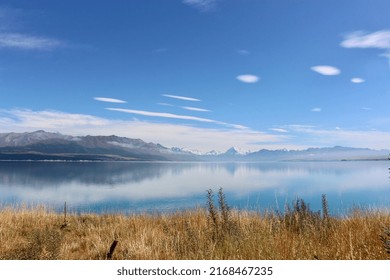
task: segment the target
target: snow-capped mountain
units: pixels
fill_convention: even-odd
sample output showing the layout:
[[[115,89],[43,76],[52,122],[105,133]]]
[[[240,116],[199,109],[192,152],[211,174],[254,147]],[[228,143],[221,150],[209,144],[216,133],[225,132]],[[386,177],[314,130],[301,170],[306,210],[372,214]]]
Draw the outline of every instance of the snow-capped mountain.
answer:
[[[116,136],[72,136],[38,130],[40,131],[21,133],[0,133],[0,160],[116,160],[179,161],[275,161],[338,160],[387,160],[390,150],[377,150],[343,147],[338,146],[327,148],[311,148],[304,150],[288,150],[284,149],[276,150],[270,150],[264,149],[254,152],[241,151],[239,148],[233,147],[222,153],[213,150],[207,153],[202,153],[198,151],[185,148],[168,148],[158,144],[152,143],[148,143],[142,140]]]
[[[13,133],[15,132],[7,133],[0,133],[0,147],[19,146],[24,146],[34,144],[43,141],[54,139],[58,139],[71,140],[76,137],[70,136],[66,136],[59,133],[49,133],[42,130],[39,130],[31,133],[26,132],[24,133]]]
[[[135,139],[123,137],[119,137],[114,135],[108,136],[80,136],[78,137],[47,132],[41,130],[29,133],[4,133],[0,134],[0,159],[50,159],[73,160],[188,160],[191,155],[181,152],[171,153],[169,149],[159,144],[147,143],[140,139]]]
[[[240,156],[247,155],[249,152],[250,154],[250,151],[246,151],[236,147],[231,147],[231,148],[227,150],[224,154],[227,155],[242,155]]]

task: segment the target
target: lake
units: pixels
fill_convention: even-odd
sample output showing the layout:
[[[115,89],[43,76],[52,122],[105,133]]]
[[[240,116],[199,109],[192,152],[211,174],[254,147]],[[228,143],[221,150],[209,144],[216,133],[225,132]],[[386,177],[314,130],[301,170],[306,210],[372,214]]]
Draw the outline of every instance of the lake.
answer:
[[[206,206],[206,190],[212,189],[216,195],[219,188],[223,188],[228,204],[233,208],[255,210],[273,209],[282,211],[286,202],[290,202],[299,197],[308,202],[313,210],[321,210],[321,194],[327,194],[330,212],[337,215],[345,213],[354,207],[390,209],[390,182],[388,170],[390,161],[341,161],[339,162],[273,162],[251,163],[200,163],[178,162],[0,162],[0,205],[5,206],[36,205],[45,205],[60,211],[66,201],[70,211],[102,213],[111,212],[131,213],[142,212],[159,212],[174,211]]]

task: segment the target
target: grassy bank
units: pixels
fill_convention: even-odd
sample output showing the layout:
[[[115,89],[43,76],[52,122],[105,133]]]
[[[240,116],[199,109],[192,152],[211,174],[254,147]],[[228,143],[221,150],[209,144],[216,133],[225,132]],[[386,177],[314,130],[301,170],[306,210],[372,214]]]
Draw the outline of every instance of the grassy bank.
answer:
[[[328,213],[326,200],[323,196],[323,208],[321,212],[313,212],[303,200],[298,200],[288,206],[284,214],[275,213],[263,214],[252,212],[230,210],[221,191],[218,195],[218,202],[214,204],[213,195],[209,190],[207,208],[171,214],[158,214],[154,215],[142,214],[132,216],[116,215],[73,214],[65,216],[43,208],[27,209],[16,209],[4,208],[0,210],[0,259],[105,259],[114,240],[119,241],[112,255],[112,259],[383,259],[390,259],[390,213],[371,211],[355,211],[346,217],[340,218],[331,217]]]

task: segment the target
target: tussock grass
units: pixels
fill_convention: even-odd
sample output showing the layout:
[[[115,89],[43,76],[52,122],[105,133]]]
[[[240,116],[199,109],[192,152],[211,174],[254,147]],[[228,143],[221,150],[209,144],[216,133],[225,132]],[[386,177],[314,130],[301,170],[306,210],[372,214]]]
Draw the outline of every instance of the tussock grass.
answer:
[[[207,208],[168,214],[139,214],[131,216],[122,215],[68,214],[64,225],[64,215],[42,208],[4,208],[0,209],[0,259],[82,259],[86,260],[105,259],[113,241],[118,239],[118,244],[111,258],[116,259],[267,259],[275,260],[300,259],[347,259],[390,259],[390,214],[379,211],[354,211],[345,217],[333,217],[329,215],[326,197],[322,196],[322,212],[311,212],[309,205],[299,199],[287,206],[284,213],[263,213],[231,210],[221,188],[218,193],[218,205],[214,205],[214,195],[211,189],[207,193]]]

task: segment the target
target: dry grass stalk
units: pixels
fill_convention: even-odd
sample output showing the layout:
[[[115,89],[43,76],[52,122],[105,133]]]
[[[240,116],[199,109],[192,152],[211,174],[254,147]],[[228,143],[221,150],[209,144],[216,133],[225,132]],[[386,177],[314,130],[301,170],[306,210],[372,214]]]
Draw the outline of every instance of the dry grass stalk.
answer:
[[[64,216],[42,208],[32,209],[22,208],[16,209],[6,208],[0,209],[0,259],[106,259],[108,249],[113,240],[121,240],[111,258],[116,259],[275,259],[390,259],[389,246],[389,234],[390,216],[388,212],[373,211],[355,211],[345,217],[328,217],[327,227],[322,223],[326,216],[323,205],[322,217],[318,212],[311,211],[309,205],[302,200],[294,202],[285,214],[263,213],[244,211],[232,211],[228,206],[222,192],[219,196],[219,207],[215,206],[212,199],[212,191],[208,190],[208,208],[176,213],[149,215],[145,214],[133,215],[123,215],[67,214],[67,227],[61,230]]]

